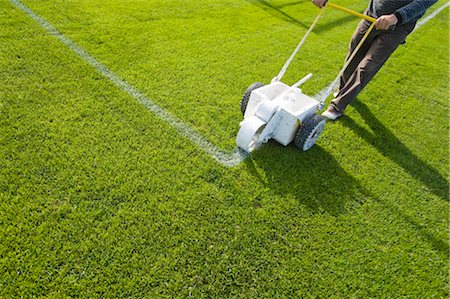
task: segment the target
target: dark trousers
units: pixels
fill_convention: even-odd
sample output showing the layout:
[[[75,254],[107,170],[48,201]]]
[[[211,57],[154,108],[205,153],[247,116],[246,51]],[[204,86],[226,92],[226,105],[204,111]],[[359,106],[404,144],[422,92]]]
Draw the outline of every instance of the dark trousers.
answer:
[[[411,33],[415,26],[416,22],[397,26],[393,31],[379,31],[374,28],[350,64],[344,72],[340,79],[340,87],[337,97],[330,103],[339,111],[343,111],[356,97],[360,92],[370,81],[399,45],[404,43],[407,36]],[[367,31],[371,23],[363,19],[359,24],[352,37],[349,47],[349,53],[348,58],[361,40],[363,36]]]

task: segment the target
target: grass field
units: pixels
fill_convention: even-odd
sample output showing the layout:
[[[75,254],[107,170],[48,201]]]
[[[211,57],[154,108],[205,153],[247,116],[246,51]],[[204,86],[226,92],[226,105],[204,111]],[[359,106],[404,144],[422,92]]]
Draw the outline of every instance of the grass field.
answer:
[[[9,0],[0,1],[0,298],[36,297],[131,298],[448,298],[449,210],[449,13],[448,8],[415,31],[394,55],[338,122],[327,123],[326,131],[311,150],[302,154],[292,146],[284,147],[271,141],[234,168],[221,165],[200,147],[118,87]],[[89,1],[25,0],[21,2],[118,76],[220,149],[231,153],[242,116],[238,107],[243,92],[253,81],[269,82],[278,72],[319,10],[308,1],[214,0]],[[341,12],[328,10],[282,80],[290,84],[311,71],[314,76],[302,89],[314,96],[335,78],[346,54],[347,43],[358,20]],[[362,12],[368,1],[341,0],[337,3]],[[447,3],[439,0],[428,13]]]

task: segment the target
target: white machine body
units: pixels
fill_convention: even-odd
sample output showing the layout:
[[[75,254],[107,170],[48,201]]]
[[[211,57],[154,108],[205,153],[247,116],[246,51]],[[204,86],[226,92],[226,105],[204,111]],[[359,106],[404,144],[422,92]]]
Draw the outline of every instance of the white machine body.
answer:
[[[319,106],[319,102],[308,96],[302,93],[298,86],[310,78],[310,74],[293,86],[289,86],[279,81],[275,81],[268,85],[256,89],[251,92],[247,107],[244,115],[244,119],[240,124],[240,129],[237,136],[236,142],[238,146],[248,152],[252,151],[271,138],[285,146],[292,142],[301,124],[307,119],[314,115]]]

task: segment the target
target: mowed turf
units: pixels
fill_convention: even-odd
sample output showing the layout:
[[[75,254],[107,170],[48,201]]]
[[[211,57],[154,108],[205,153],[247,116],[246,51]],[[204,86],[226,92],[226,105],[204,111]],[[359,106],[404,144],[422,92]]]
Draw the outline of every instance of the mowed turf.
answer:
[[[305,154],[271,141],[235,168],[224,167],[93,69],[9,1],[0,1],[0,297],[126,297],[263,298],[280,297],[357,298],[378,297],[448,298],[448,129],[448,8],[412,34],[349,109],[345,118],[330,124],[317,144]],[[244,89],[254,81],[268,82],[275,76],[318,11],[309,1],[209,1],[23,1],[26,5],[147,96],[220,147],[231,151],[241,118],[238,105]],[[315,75],[303,90],[314,95],[335,78],[345,54],[346,45],[357,19],[329,10],[285,77],[289,84],[310,71]],[[361,11],[367,3],[343,1],[338,3]]]

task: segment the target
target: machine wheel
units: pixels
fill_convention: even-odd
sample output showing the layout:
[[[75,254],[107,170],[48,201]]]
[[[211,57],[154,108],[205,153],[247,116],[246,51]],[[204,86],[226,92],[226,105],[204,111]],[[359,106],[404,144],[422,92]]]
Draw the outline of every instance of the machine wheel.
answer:
[[[267,124],[267,123],[258,117],[254,116],[248,118],[241,123],[241,127],[237,135],[236,142],[238,146],[247,152],[251,152],[256,149],[263,143],[259,140],[262,133]]]
[[[306,151],[312,147],[315,143],[324,129],[326,121],[325,118],[320,115],[315,114],[304,122],[298,131],[294,140],[294,143],[297,148]]]
[[[243,115],[244,115],[250,98],[251,92],[254,90],[264,86],[264,84],[259,82],[256,82],[249,86],[249,87],[244,94],[240,104],[240,108]]]

